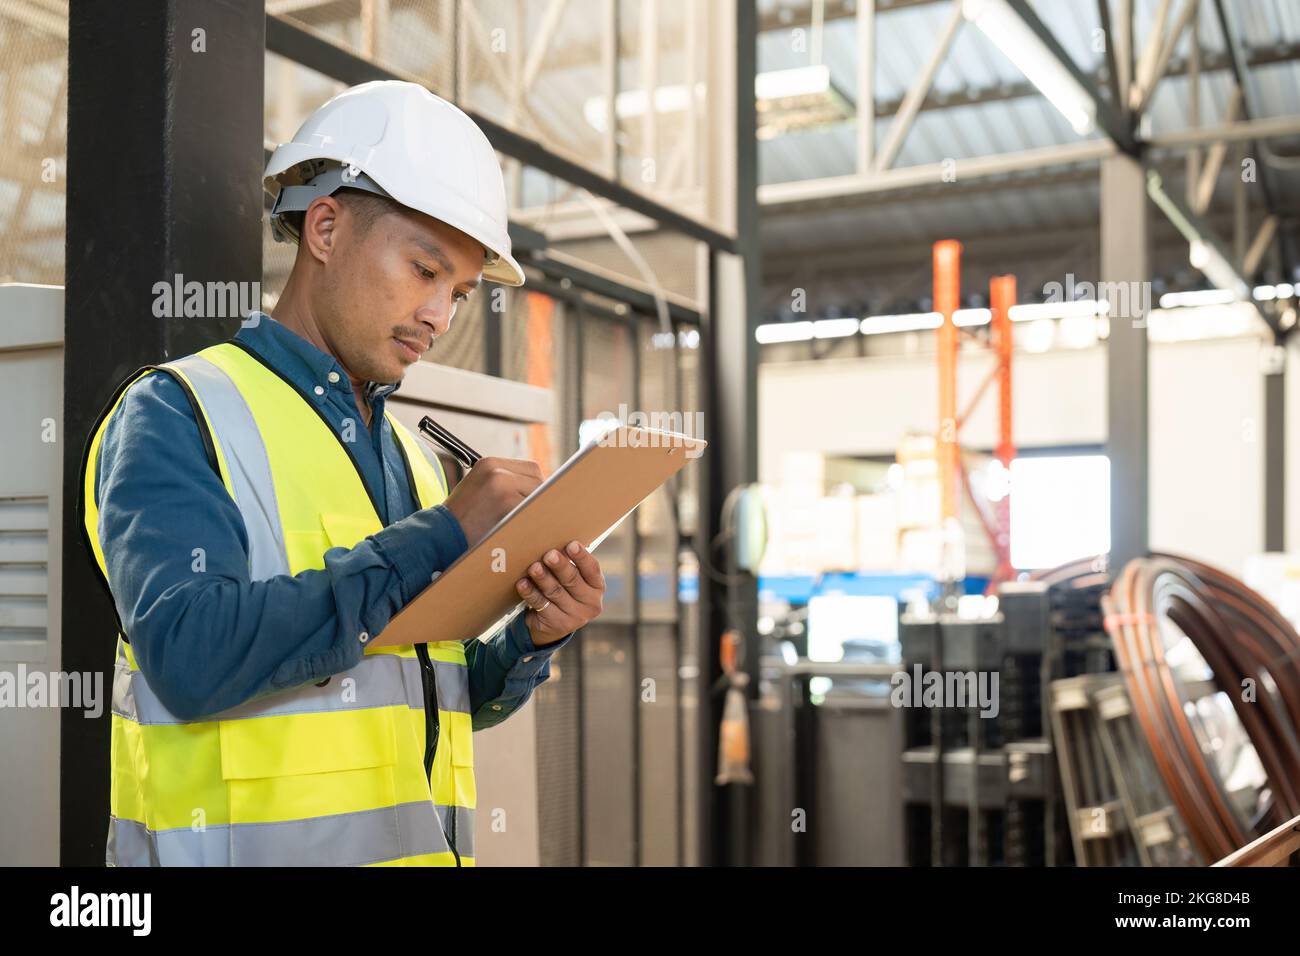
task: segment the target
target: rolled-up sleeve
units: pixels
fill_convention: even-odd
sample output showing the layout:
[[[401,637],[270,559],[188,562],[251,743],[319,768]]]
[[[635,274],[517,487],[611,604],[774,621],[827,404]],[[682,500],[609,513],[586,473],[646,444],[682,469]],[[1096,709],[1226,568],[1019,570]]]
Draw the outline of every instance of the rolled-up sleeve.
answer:
[[[443,507],[420,510],[348,548],[327,550],[322,569],[250,581],[248,539],[238,508],[208,461],[194,414],[180,386],[167,374],[155,373],[131,386],[105,429],[100,448],[95,492],[99,513],[98,529],[115,604],[138,664],[162,703],[180,719],[197,719],[239,705],[249,699],[342,672],[360,661],[369,638],[380,634],[394,614],[466,550],[466,540],[457,520]]]

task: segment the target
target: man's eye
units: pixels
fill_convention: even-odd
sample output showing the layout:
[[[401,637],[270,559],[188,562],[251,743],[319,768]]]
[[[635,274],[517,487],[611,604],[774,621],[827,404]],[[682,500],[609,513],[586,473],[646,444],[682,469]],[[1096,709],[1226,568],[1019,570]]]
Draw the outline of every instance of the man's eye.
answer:
[[[459,291],[454,292],[454,298],[458,303],[466,301],[469,297],[469,293]]]
[[[421,277],[425,279],[431,279],[436,278],[436,274],[424,267],[417,264],[416,265],[417,270]]]

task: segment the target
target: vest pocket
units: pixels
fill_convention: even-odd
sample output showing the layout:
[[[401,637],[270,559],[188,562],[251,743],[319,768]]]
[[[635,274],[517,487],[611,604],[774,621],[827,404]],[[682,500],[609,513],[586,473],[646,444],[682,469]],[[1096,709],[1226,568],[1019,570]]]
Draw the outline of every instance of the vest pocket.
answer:
[[[221,767],[223,779],[254,779],[325,773],[388,766],[395,763],[395,729],[393,707],[381,707],[373,709],[281,715],[220,722]]]
[[[467,715],[453,715],[452,726],[452,745],[451,762],[454,767],[461,768],[473,768],[474,762],[472,731],[472,725]]]
[[[379,523],[374,516],[360,518],[345,514],[322,513],[321,520],[330,547],[352,548],[366,537],[381,529]]]
[[[451,770],[452,794],[450,802],[460,806],[472,808],[476,806],[476,783],[473,765],[474,761],[472,734],[472,720],[469,714],[454,713],[449,715],[452,744],[451,749]]]
[[[291,566],[297,570],[324,568],[324,553],[334,547],[351,548],[382,527],[375,517],[360,518],[340,513],[320,513],[319,518],[320,526],[315,529],[307,527],[285,528],[285,538]]]

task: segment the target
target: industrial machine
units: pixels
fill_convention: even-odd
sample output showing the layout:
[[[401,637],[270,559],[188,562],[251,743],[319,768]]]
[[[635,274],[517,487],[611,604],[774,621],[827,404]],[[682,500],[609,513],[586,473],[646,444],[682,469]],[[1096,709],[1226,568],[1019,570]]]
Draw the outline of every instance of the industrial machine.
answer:
[[[0,284],[0,393],[10,425],[6,432],[10,442],[0,458],[0,671],[7,675],[17,696],[25,695],[27,681],[18,677],[37,673],[44,680],[61,669],[60,574],[63,450],[63,289],[53,286]],[[23,770],[0,774],[0,864],[57,866],[59,859],[59,816],[48,809],[58,805],[60,766],[60,707],[26,707],[23,699],[0,711],[0,766]],[[105,667],[112,663],[110,642],[105,651]],[[101,703],[106,715],[107,687],[103,685]],[[82,719],[70,711],[63,719]]]

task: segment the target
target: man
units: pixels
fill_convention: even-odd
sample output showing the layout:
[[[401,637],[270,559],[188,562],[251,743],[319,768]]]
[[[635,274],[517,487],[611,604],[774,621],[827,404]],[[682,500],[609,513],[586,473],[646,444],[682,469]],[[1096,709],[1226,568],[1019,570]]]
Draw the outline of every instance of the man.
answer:
[[[83,504],[88,541],[114,598],[120,625],[113,695],[109,865],[458,865],[472,863],[475,796],[471,733],[507,718],[549,674],[549,657],[600,612],[605,584],[597,562],[577,541],[539,557],[516,587],[527,610],[490,638],[396,647],[369,647],[390,619],[541,482],[534,462],[488,457],[477,463],[449,495],[438,459],[384,410],[406,371],[449,328],[456,308],[484,279],[519,286],[524,274],[511,256],[503,179],[494,151],[469,116],[415,84],[380,81],[349,89],[321,107],[268,162],[266,186],[278,192],[271,220],[277,238],[298,242],[295,264],[272,316],[254,312],[233,340],[131,376],[107,407],[87,446]]]

